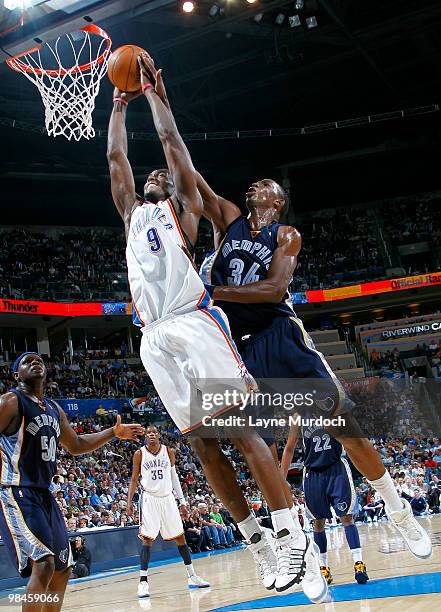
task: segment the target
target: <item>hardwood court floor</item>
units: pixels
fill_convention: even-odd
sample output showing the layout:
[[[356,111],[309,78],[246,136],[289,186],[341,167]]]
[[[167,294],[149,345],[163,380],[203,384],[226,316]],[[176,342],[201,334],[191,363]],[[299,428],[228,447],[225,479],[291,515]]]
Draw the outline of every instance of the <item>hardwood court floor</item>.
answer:
[[[245,549],[194,559],[196,571],[211,583],[211,589],[189,590],[182,562],[153,567],[150,572],[150,599],[138,600],[136,593],[139,573],[130,568],[109,573],[107,577],[95,577],[69,584],[63,610],[85,612],[132,612],[144,610],[182,612],[205,612],[213,610],[275,610],[279,612],[300,604],[302,612],[309,612],[315,609],[324,612],[367,612],[376,611],[423,612],[441,609],[441,516],[421,520],[423,525],[430,531],[434,545],[432,558],[425,560],[418,560],[405,550],[398,535],[386,522],[360,527],[360,536],[370,579],[368,585],[358,585],[354,582],[352,560],[345,541],[343,527],[327,530],[330,550],[329,558],[334,580],[332,587],[333,602],[319,605],[308,604],[301,590],[288,595],[275,595],[261,586],[250,554]]]

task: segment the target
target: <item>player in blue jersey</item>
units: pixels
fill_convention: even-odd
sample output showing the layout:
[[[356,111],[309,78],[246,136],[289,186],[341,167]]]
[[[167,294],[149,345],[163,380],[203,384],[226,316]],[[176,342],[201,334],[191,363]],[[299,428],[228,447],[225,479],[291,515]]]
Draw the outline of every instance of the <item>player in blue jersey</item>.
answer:
[[[365,584],[368,580],[367,570],[362,558],[360,540],[358,530],[354,522],[354,515],[358,503],[351,471],[343,446],[323,429],[310,424],[302,430],[303,438],[303,453],[304,471],[303,486],[305,498],[305,506],[313,518],[313,527],[314,539],[320,550],[320,559],[321,571],[328,583],[332,584],[332,575],[328,564],[327,551],[327,539],[325,531],[326,520],[332,518],[331,506],[345,529],[345,536],[353,557],[355,580],[360,584]],[[286,478],[301,427],[293,424],[290,428],[288,439],[282,455],[281,466],[282,474]]]
[[[45,396],[46,368],[40,354],[28,352],[18,356],[12,368],[18,387],[0,396],[0,533],[22,577],[30,577],[25,591],[30,600],[23,603],[23,610],[41,611],[49,606],[32,604],[31,597],[40,594],[51,595],[54,599],[50,610],[60,610],[68,579],[71,572],[72,558],[65,524],[59,508],[49,489],[52,479],[56,472],[56,453],[60,444],[74,455],[89,453],[105,444],[115,437],[126,440],[138,440],[137,436],[143,436],[144,428],[137,424],[123,425],[119,416],[115,426],[97,433],[78,436],[70,425],[64,412],[58,404]]]

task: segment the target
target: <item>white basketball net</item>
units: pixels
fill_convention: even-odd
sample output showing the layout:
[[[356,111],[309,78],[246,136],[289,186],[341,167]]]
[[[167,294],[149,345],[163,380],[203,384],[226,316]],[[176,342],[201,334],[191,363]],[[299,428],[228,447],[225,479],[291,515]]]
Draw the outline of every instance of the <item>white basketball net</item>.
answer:
[[[81,29],[78,35],[68,34],[6,61],[11,68],[23,74],[38,87],[45,109],[45,124],[48,135],[55,136],[61,135],[70,140],[76,140],[94,138],[95,132],[92,123],[92,114],[95,107],[95,99],[99,91],[101,80],[106,73],[110,52],[111,40],[107,34],[93,23]],[[43,68],[43,61],[47,62],[48,56],[56,64],[54,69]],[[70,67],[63,66],[61,54],[69,59]],[[44,51],[44,60],[41,58]]]

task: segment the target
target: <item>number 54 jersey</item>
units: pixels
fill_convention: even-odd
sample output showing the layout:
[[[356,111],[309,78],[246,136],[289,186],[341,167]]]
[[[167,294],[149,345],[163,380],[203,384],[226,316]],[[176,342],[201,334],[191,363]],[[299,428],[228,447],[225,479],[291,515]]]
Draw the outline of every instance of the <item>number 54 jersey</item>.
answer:
[[[44,399],[45,409],[42,409],[38,403],[34,401],[19,389],[10,391],[18,397],[19,423],[18,430],[10,435],[0,434],[0,486],[12,486],[31,487],[43,489],[48,488],[56,471],[56,452],[58,447],[60,435],[60,414],[57,404],[48,398]]]
[[[132,215],[127,241],[126,255],[129,281],[133,304],[133,322],[141,328],[170,314],[183,314],[195,310],[204,292],[204,286],[185,251],[187,244],[171,201],[167,200],[156,204],[146,203],[135,209]]]

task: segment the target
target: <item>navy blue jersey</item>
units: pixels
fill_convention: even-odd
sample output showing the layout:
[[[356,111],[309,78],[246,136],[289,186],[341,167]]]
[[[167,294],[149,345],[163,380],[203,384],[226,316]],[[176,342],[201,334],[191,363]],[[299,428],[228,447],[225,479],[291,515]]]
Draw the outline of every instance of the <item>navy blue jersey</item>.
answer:
[[[321,471],[325,470],[337,462],[340,462],[341,458],[345,453],[342,445],[328,434],[323,428],[305,427],[303,431],[304,461],[304,465],[307,470],[311,470]]]
[[[281,224],[275,222],[259,231],[252,230],[248,221],[244,216],[238,216],[229,226],[215,257],[205,261],[203,265],[203,278],[211,285],[244,285],[265,279],[276,247],[278,230]],[[257,333],[269,326],[277,316],[294,316],[289,293],[278,304],[264,303],[258,303],[248,304],[216,301],[216,305],[220,306],[228,316],[233,337],[236,341],[247,335]]]
[[[60,415],[57,405],[51,400],[44,398],[45,410],[18,388],[11,391],[17,395],[18,403],[20,424],[17,432],[10,435],[0,434],[0,484],[6,486],[16,486],[42,488],[48,488],[56,471],[56,452],[58,447],[60,435]]]

